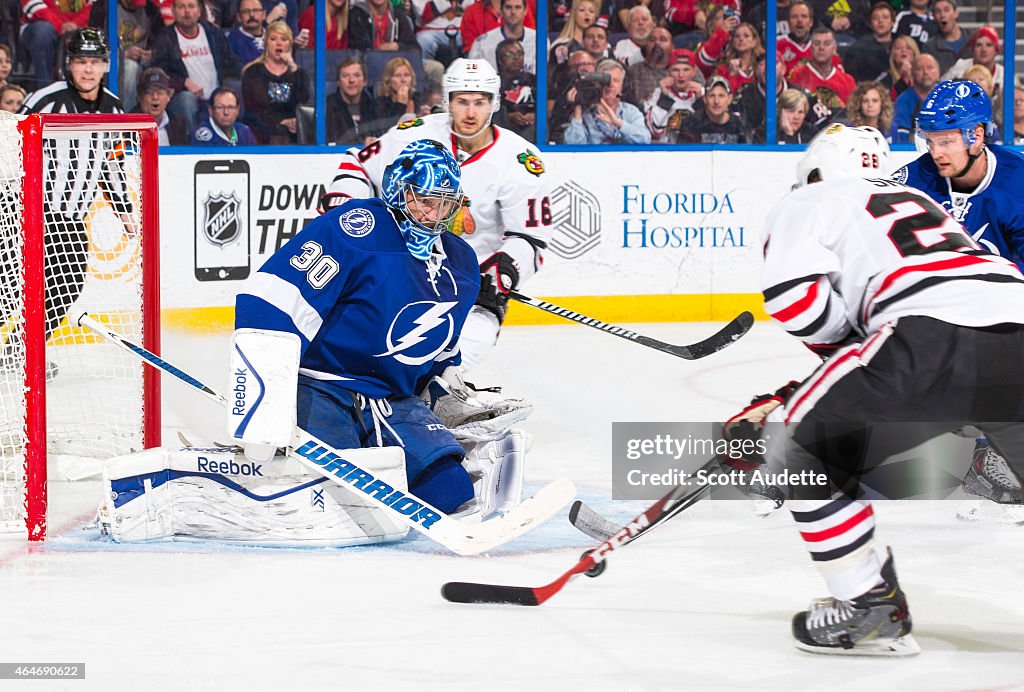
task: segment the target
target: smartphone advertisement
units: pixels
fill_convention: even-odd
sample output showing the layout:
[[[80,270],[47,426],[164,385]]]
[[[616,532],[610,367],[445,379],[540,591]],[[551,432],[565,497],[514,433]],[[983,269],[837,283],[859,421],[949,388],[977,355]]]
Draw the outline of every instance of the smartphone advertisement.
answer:
[[[249,276],[251,263],[250,242],[250,174],[248,162],[242,160],[198,161],[194,167],[195,253],[195,277],[201,281],[243,280]]]

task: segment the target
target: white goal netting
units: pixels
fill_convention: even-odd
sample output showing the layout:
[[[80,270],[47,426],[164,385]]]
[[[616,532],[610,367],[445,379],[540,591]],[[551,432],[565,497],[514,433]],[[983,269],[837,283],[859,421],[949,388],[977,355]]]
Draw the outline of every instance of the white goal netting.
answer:
[[[42,138],[19,130],[19,117],[0,117],[0,179],[4,199],[0,211],[0,308],[3,318],[0,357],[0,529],[19,530],[26,526],[26,477],[32,464],[48,463],[50,477],[72,477],[99,470],[97,461],[143,448],[145,398],[141,363],[77,324],[77,316],[84,311],[140,344],[144,332],[143,244],[156,241],[144,234],[140,132],[112,129],[110,125],[72,128],[43,126]],[[32,415],[31,392],[45,391],[45,429]],[[25,167],[40,159],[29,154],[34,146],[42,149],[42,181],[26,180]],[[36,343],[45,338],[43,358],[33,357],[32,323],[38,325]],[[31,205],[41,206],[43,224],[32,223]],[[45,522],[45,518],[31,518],[31,522]]]

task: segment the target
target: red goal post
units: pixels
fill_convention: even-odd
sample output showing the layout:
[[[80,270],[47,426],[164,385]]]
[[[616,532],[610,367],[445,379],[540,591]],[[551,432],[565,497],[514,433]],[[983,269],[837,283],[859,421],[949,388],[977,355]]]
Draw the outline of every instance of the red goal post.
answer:
[[[160,444],[160,374],[113,352],[77,325],[77,317],[83,310],[141,340],[147,349],[160,352],[158,148],[156,124],[149,115],[75,114],[36,114],[0,118],[0,168],[7,201],[0,213],[0,271],[10,272],[16,264],[21,283],[8,281],[0,289],[0,308],[4,313],[0,370],[11,383],[0,388],[0,411],[7,429],[0,448],[0,524],[10,530],[19,523],[17,493],[23,493],[22,513],[29,540],[42,540],[46,533],[48,461],[52,455],[64,459],[101,459]],[[21,240],[3,228],[20,223]],[[23,379],[24,401],[18,401],[17,379]]]

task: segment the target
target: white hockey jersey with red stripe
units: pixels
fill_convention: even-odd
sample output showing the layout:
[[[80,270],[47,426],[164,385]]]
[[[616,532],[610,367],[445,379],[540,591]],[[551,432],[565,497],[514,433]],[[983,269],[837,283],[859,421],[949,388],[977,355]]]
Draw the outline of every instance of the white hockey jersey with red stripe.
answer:
[[[494,140],[488,147],[470,156],[457,149],[447,113],[440,113],[401,123],[373,143],[360,150],[351,149],[343,156],[330,190],[356,198],[377,197],[385,168],[395,160],[408,143],[420,139],[431,139],[446,145],[452,150],[462,169],[462,184],[469,203],[455,223],[453,230],[466,240],[482,261],[501,248],[518,262],[521,281],[528,279],[540,266],[540,252],[550,239],[552,224],[549,176],[535,147],[520,136],[501,127],[493,126]]]
[[[847,179],[806,185],[788,194],[773,210],[766,222],[763,238],[764,264],[762,283],[767,312],[789,332],[809,344],[836,344],[850,337],[866,337],[901,316],[926,316],[961,326],[988,326],[1003,323],[1024,323],[1024,277],[1012,262],[983,250],[952,217],[923,193],[888,180]]]

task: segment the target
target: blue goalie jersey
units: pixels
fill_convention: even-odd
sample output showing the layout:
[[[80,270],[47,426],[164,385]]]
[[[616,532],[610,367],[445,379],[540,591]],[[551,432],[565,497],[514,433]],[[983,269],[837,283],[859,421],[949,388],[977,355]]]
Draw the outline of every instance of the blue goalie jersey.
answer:
[[[236,328],[256,328],[296,333],[302,341],[300,374],[320,380],[337,382],[340,387],[373,398],[416,395],[428,378],[461,361],[457,347],[460,330],[479,293],[479,269],[475,254],[467,243],[451,233],[441,234],[427,263],[413,258],[390,211],[379,199],[352,200],[314,220],[265,262],[236,301]]]
[[[925,154],[896,172],[893,177],[896,181],[922,191],[945,208],[975,239],[990,251],[1013,261],[1020,267],[1024,267],[1024,166],[1024,157],[1013,151],[998,146],[988,145],[986,152],[988,166],[986,175],[975,191],[967,194],[953,191],[947,179],[940,176],[931,156]]]

